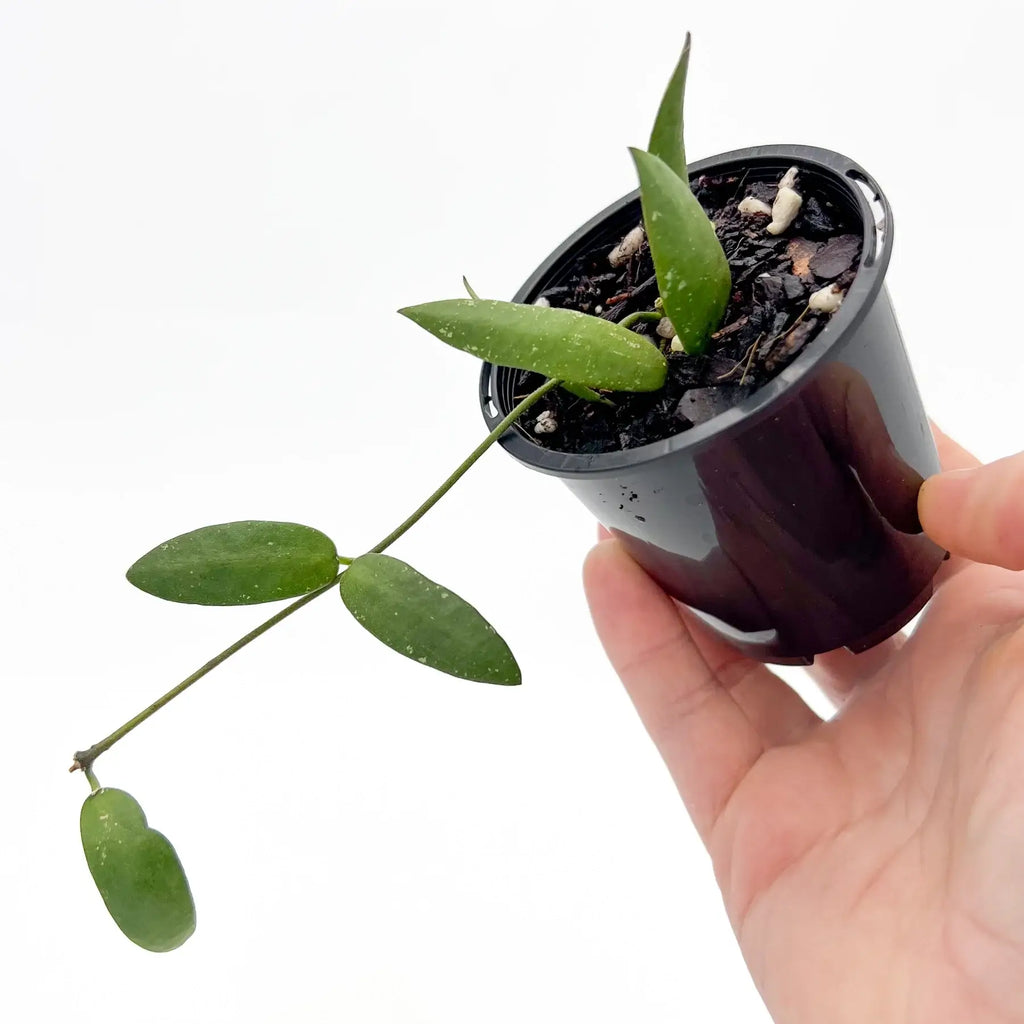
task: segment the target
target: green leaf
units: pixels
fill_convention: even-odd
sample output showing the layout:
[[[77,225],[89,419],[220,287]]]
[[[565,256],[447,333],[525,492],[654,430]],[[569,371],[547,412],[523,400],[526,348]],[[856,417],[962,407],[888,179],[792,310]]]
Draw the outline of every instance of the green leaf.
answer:
[[[422,575],[404,562],[384,554],[370,553],[357,558],[345,571],[340,582],[341,599],[359,623],[385,644],[404,656],[454,676],[474,681],[511,685],[521,683],[520,669],[506,643],[477,611],[463,599]]]
[[[479,299],[478,295],[469,283],[465,275],[464,275],[462,279],[463,285],[468,294],[470,298],[475,299]]]
[[[647,151],[663,160],[685,183],[688,179],[685,153],[683,109],[690,48],[690,34],[687,33],[682,53],[659,106]]]
[[[665,312],[669,317],[687,353],[698,354],[706,348],[708,336],[716,329],[724,314],[731,290],[731,276],[728,263],[713,226],[686,183],[662,159],[640,150],[631,149],[639,176],[644,220]]]
[[[128,793],[117,789],[99,788],[86,798],[80,816],[81,837],[89,869],[110,914],[123,933],[137,945],[154,952],[165,952],[181,946],[194,932],[196,920],[195,907],[186,877],[173,847],[162,834],[148,827],[142,808]]]
[[[339,571],[335,544],[320,531],[299,524],[262,521],[242,521],[205,527],[173,538],[156,547],[133,564],[127,573],[128,580],[139,589],[169,601],[212,606],[257,604],[300,596],[329,583]]]
[[[427,303],[398,311],[446,343],[494,364],[532,370],[551,378],[568,380],[593,389],[629,391],[653,391],[664,385],[667,364],[658,349],[647,340],[609,321],[571,310],[489,300],[455,299]]]

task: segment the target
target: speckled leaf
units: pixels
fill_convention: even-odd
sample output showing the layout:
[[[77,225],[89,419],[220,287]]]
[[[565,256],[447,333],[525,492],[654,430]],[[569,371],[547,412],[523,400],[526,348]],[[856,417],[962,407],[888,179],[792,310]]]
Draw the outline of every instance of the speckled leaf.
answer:
[[[681,56],[666,90],[657,113],[648,148],[649,152],[664,161],[683,181],[687,181],[687,170],[685,152],[683,107],[690,49],[690,35],[687,33]]]
[[[186,877],[173,847],[162,834],[148,827],[142,808],[128,793],[117,789],[99,788],[86,798],[80,816],[81,837],[89,869],[110,914],[120,929],[131,941],[148,950],[156,952],[170,951],[182,945],[194,932],[196,920],[195,907]]]
[[[475,681],[511,685],[521,683],[520,671],[508,646],[479,612],[460,597],[422,575],[405,563],[387,555],[372,553],[357,558],[342,575],[339,591],[346,606],[360,624],[385,644],[404,656],[454,676]]]
[[[643,151],[632,149],[640,180],[643,215],[664,307],[687,353],[694,354],[704,350],[709,336],[717,327],[725,312],[731,290],[731,277],[728,263],[712,224],[685,182],[661,159]]]
[[[536,371],[549,377],[569,381],[595,389],[626,391],[653,391],[663,386],[667,364],[656,346],[631,331],[597,317],[575,311],[492,300],[454,299],[408,307],[398,311],[448,344],[495,364]]]
[[[333,541],[318,530],[300,524],[262,521],[244,521],[205,527],[171,539],[153,549],[133,564],[127,573],[128,580],[139,589],[169,601],[214,606],[257,604],[300,596],[329,583],[338,572],[337,553]]]
[[[571,394],[586,401],[597,402],[605,405],[612,406],[612,402],[598,392],[584,385],[563,381],[562,388]],[[478,301],[480,297],[472,287],[465,276],[462,277],[463,285],[470,298]]]

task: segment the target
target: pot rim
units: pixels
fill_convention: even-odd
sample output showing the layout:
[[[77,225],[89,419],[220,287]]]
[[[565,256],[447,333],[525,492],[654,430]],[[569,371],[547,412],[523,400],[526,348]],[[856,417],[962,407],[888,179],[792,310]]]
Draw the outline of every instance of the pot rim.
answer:
[[[588,454],[560,452],[537,445],[514,425],[498,441],[507,452],[534,469],[557,475],[601,475],[644,464],[682,450],[695,452],[766,417],[792,387],[814,374],[823,363],[849,342],[881,291],[891,252],[892,226],[891,206],[873,178],[858,163],[836,152],[803,145],[769,145],[744,148],[696,161],[687,168],[691,176],[745,169],[759,165],[785,163],[818,172],[842,188],[861,216],[863,233],[861,259],[854,280],[839,308],[808,348],[764,386],[728,410],[677,435],[633,449]],[[558,261],[608,220],[640,197],[636,189],[607,207],[577,230],[544,260],[514,296],[514,302],[531,303]],[[494,402],[499,367],[484,362],[480,379],[480,408],[491,430],[505,414]]]

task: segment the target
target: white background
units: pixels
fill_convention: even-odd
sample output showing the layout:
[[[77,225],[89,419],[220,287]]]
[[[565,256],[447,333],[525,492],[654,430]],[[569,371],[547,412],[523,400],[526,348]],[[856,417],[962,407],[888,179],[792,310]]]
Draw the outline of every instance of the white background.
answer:
[[[394,553],[475,602],[518,652],[526,683],[515,691],[457,682],[389,654],[326,596],[223,667],[96,763],[101,782],[130,790],[178,847],[198,902],[199,930],[182,950],[159,957],[130,946],[108,919],[88,876],[76,830],[86,780],[65,773],[72,751],[98,740],[264,616],[263,609],[206,609],[167,605],[131,589],[122,571],[158,541],[204,524],[244,518],[288,519],[322,527],[352,556],[372,545],[440,481],[481,436],[474,363],[393,314],[399,305],[458,295],[463,272],[483,294],[506,298],[563,236],[634,184],[626,145],[641,145],[687,27],[694,32],[686,133],[691,159],[754,143],[806,142],[847,152],[879,179],[897,211],[890,285],[923,393],[935,418],[989,459],[1020,448],[1020,46],[1013,5],[972,1],[948,15],[905,2],[830,5],[654,2],[216,3],[1,2],[0,12],[0,408],[4,825],[0,827],[2,1016],[21,1021],[270,1022],[768,1021],[725,922],[707,859],[592,633],[578,578],[594,527],[565,489],[492,452]]]

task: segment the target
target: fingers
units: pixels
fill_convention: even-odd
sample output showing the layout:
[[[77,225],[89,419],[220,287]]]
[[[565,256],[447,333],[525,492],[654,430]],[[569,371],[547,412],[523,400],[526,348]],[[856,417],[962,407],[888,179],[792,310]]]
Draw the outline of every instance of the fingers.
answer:
[[[959,557],[1015,570],[1024,569],[1024,453],[1002,459],[988,465],[942,473],[925,481],[919,496],[919,512],[925,532],[937,543]]]
[[[797,738],[819,721],[797,696],[764,666],[742,657],[706,632],[688,625],[674,603],[628,555],[617,541],[605,540],[589,552],[584,569],[584,583],[595,625],[611,662],[621,678],[643,722],[666,763],[700,833],[706,841],[728,799],[767,747]]]
[[[678,613],[695,646],[714,677],[743,712],[759,736],[765,749],[799,741],[814,726],[821,723],[819,716],[792,690],[766,666],[745,656],[723,640],[684,606],[674,602]]]

